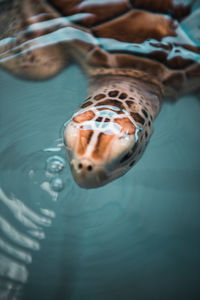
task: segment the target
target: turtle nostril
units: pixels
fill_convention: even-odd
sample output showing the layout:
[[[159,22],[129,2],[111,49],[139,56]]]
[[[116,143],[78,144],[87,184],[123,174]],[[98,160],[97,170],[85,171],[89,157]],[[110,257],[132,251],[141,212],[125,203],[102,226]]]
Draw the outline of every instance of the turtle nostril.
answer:
[[[91,165],[90,164],[87,168],[88,171],[92,171],[92,169],[93,169]]]
[[[76,165],[76,167],[77,171],[82,172],[80,173],[87,171],[91,172],[93,170],[93,166],[90,161],[84,160],[79,161]]]
[[[79,169],[82,169],[83,166],[82,163],[79,163],[78,166]]]

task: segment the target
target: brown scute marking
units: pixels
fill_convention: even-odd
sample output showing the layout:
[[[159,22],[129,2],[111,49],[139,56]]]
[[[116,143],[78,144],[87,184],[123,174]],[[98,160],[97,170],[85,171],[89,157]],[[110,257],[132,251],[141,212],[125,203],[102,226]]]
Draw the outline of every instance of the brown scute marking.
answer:
[[[148,114],[146,110],[142,109],[142,112],[146,118],[148,118]]]
[[[126,161],[132,156],[133,152],[129,152],[125,154],[125,157],[124,155],[120,161],[120,163],[122,163]]]
[[[125,109],[123,105],[120,101],[113,99],[107,99],[103,101],[102,101],[95,105],[95,106],[104,105],[114,106],[119,108],[121,109]]]
[[[100,122],[104,119],[102,117],[98,117],[96,120],[98,122]]]
[[[148,135],[148,132],[146,130],[145,132],[145,136],[147,139]]]
[[[94,99],[97,100],[97,101],[102,99],[105,98],[106,95],[104,94],[99,94],[95,96]]]
[[[83,113],[76,115],[73,119],[74,122],[78,123],[82,123],[86,121],[92,120],[95,116],[94,112],[90,110],[88,111],[87,111]]]
[[[130,109],[131,105],[132,107],[133,102],[134,101],[127,100],[126,103]]]
[[[149,120],[148,122],[148,126],[150,127],[151,126],[151,122]]]
[[[102,38],[109,38],[129,43],[141,43],[149,39],[161,40],[164,36],[175,36],[175,29],[174,22],[170,19],[164,16],[159,14],[155,14],[140,10],[132,10],[127,13],[114,20],[95,27],[92,30],[95,35]]]
[[[94,132],[91,130],[90,129],[90,133],[88,135],[87,140],[87,144],[89,144],[93,135]]]
[[[116,113],[118,114],[123,114],[125,113],[121,110]]]
[[[123,117],[125,118],[118,118],[114,119],[114,122],[120,125],[121,127],[121,131],[125,132],[125,133],[130,135],[135,133],[136,129],[132,122],[131,121],[128,117]]]
[[[93,131],[91,130],[80,130],[79,138],[78,147],[78,153],[79,155],[83,155],[86,151],[88,143],[88,140],[90,140],[93,133]]]
[[[88,101],[84,103],[83,104],[81,107],[81,108],[85,108],[91,105],[93,103],[90,101]]]
[[[103,158],[104,154],[108,147],[111,142],[115,136],[116,135],[111,135],[105,134],[101,132],[98,137],[97,142],[95,148],[95,149],[92,154],[93,158],[97,159],[101,159]]]
[[[134,112],[132,112],[130,113],[133,119],[137,122],[143,125],[145,122],[144,118],[138,113]]]
[[[119,99],[123,99],[122,100],[127,98],[127,94],[125,93],[121,93],[119,97]]]
[[[131,167],[135,164],[135,160],[133,160],[130,164],[129,166]]]
[[[101,138],[103,134],[102,131],[98,136],[96,146],[96,148],[98,148],[100,144]]]
[[[114,91],[110,91],[108,94],[109,97],[117,97],[119,93],[119,91],[115,90]]]

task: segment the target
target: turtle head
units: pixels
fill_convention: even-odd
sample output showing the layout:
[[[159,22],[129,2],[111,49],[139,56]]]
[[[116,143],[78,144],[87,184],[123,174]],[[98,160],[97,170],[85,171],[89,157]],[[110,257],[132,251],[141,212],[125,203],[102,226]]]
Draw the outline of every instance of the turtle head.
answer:
[[[152,132],[152,123],[160,109],[160,102],[158,96],[149,91],[150,87],[145,84],[126,77],[116,77],[103,76],[95,78],[90,87],[89,93],[90,97],[88,97],[81,107],[72,117],[65,129],[64,136],[64,140],[68,158],[75,181],[83,188],[93,188],[102,186],[125,174],[138,161],[145,149]]]
[[[95,188],[104,185],[126,173],[137,161],[143,152],[146,145],[147,137],[145,137],[144,131],[133,119],[130,114],[126,113],[122,114],[117,114],[120,112],[113,107],[111,108],[107,106],[99,107],[89,107],[79,110],[68,123],[64,133],[64,141],[67,152],[68,159],[70,164],[73,176],[78,185],[84,188]]]

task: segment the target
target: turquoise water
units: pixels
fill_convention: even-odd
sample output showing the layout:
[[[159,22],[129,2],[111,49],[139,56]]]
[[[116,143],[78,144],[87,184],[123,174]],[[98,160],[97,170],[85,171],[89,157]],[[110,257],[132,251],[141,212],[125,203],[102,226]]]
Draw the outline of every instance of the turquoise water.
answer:
[[[74,182],[67,165],[57,174],[46,172],[46,160],[55,155],[65,159],[65,152],[61,145],[61,136],[63,125],[86,96],[87,82],[78,68],[73,65],[51,80],[40,82],[30,82],[17,79],[1,71],[0,78],[1,101],[0,106],[0,180],[1,238],[4,243],[0,240],[0,287],[2,299],[13,299],[22,290],[24,300],[64,299],[77,300],[104,300],[189,299],[200,299],[199,283],[200,273],[199,241],[200,225],[199,213],[200,209],[200,160],[199,156],[200,138],[199,132],[200,124],[200,101],[193,95],[183,97],[173,104],[166,103],[154,124],[155,131],[143,157],[129,173],[104,187],[92,190],[85,190],[78,187]],[[63,184],[60,193],[52,189],[52,178],[59,177]]]

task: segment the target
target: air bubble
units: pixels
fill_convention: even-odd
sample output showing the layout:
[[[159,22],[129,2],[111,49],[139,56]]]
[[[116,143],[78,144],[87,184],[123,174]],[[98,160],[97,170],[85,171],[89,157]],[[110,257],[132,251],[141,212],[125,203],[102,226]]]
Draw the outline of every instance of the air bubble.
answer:
[[[64,168],[65,166],[65,162],[63,158],[59,156],[52,156],[48,158],[46,162],[46,170],[51,173],[57,173],[61,172]]]
[[[58,192],[62,191],[64,187],[64,183],[62,179],[59,177],[54,177],[51,181],[50,185],[52,190],[56,192]]]

